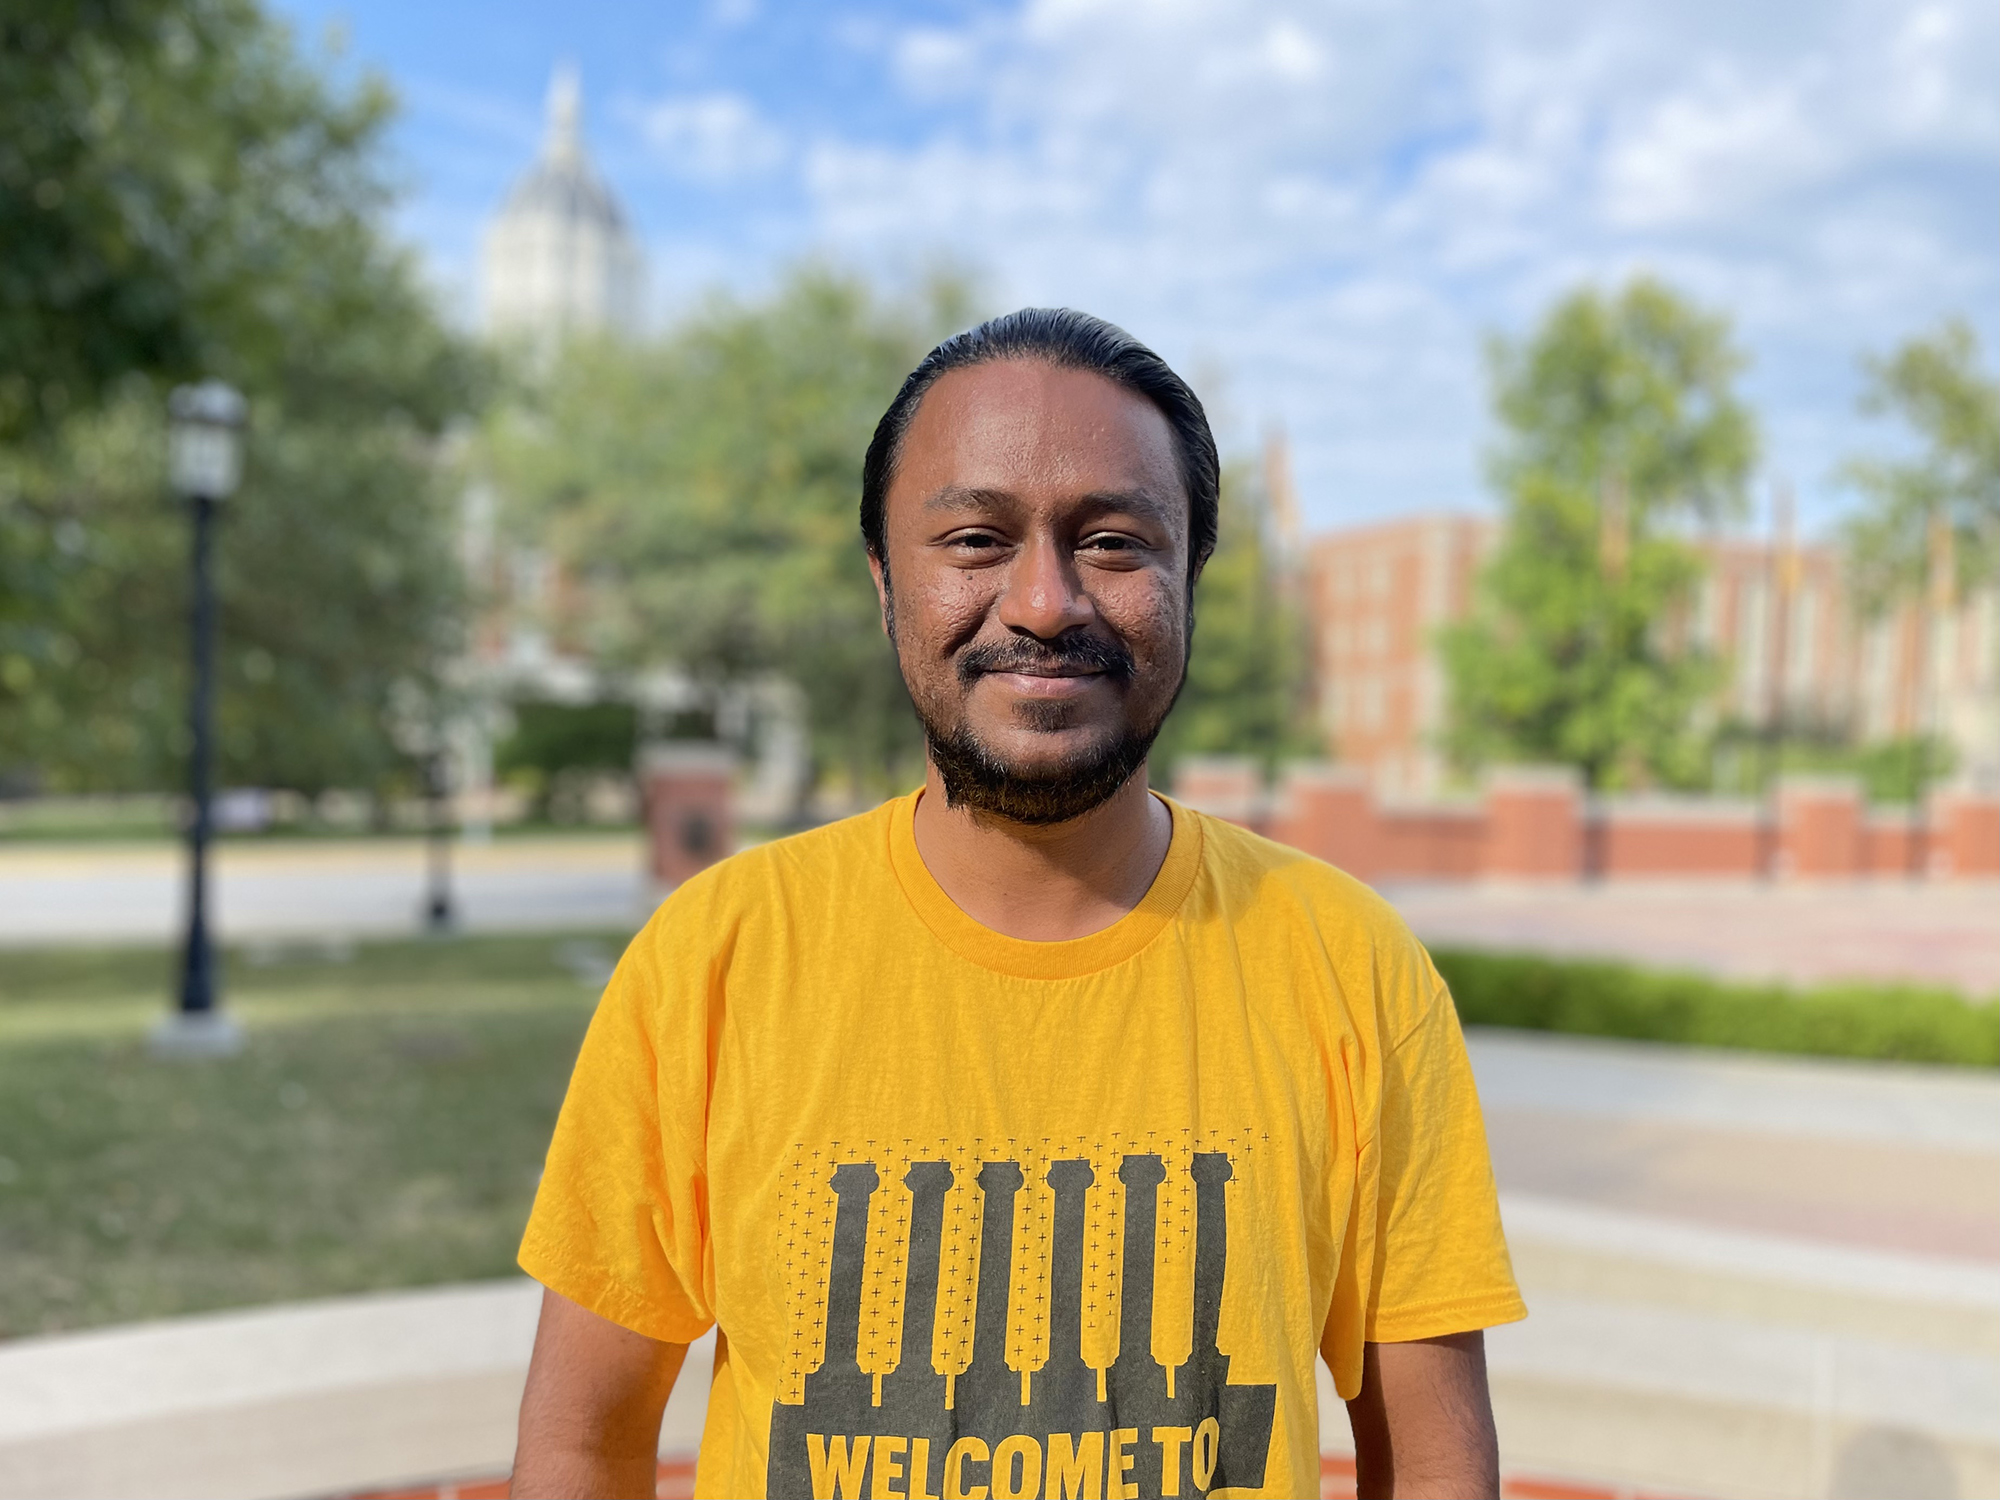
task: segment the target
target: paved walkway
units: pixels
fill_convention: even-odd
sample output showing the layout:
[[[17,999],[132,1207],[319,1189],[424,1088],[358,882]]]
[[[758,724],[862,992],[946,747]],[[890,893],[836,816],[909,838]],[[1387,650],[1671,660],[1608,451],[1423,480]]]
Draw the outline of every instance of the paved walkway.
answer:
[[[218,929],[226,939],[320,935],[384,936],[418,931],[427,895],[426,850],[420,839],[225,841],[216,846],[214,892]],[[174,845],[101,845],[0,847],[0,945],[169,941],[184,919],[185,857]],[[473,931],[556,929],[640,923],[652,905],[639,836],[616,834],[569,837],[520,837],[454,848],[452,888],[463,925]]]
[[[1398,885],[1384,889],[1426,942],[1576,955],[1599,955],[1733,976],[1811,980],[1861,977],[1942,982],[1978,995],[2000,993],[2000,884],[1886,882],[1778,887],[1717,882],[1607,885]],[[326,934],[381,935],[416,931],[425,888],[424,846],[415,839],[227,841],[218,846],[216,888],[219,928],[229,938]],[[179,928],[183,898],[182,856],[172,845],[0,846],[0,945],[106,941],[168,941]],[[508,838],[456,850],[453,885],[466,926],[476,931],[637,924],[653,903],[637,835]]]
[[[1844,979],[1915,980],[1952,986],[1974,995],[2000,995],[2000,883],[1880,881],[1776,886],[1726,881],[1660,883],[1636,882],[1593,885],[1391,885],[1383,890],[1427,943],[1581,956],[1604,956],[1733,977],[1811,981]]]

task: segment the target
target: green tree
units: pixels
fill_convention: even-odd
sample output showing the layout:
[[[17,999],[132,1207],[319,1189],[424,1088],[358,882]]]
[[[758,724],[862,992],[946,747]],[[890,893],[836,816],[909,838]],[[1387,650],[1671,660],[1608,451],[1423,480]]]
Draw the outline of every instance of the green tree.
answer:
[[[1446,631],[1441,642],[1452,691],[1448,746],[1462,767],[1498,760],[1546,760],[1577,765],[1592,788],[1698,782],[1705,773],[1698,709],[1719,679],[1720,667],[1673,628],[1699,575],[1699,558],[1680,533],[1691,520],[1712,519],[1740,507],[1757,446],[1753,418],[1733,390],[1742,362],[1723,318],[1698,309],[1657,281],[1641,277],[1611,296],[1587,288],[1560,301],[1525,343],[1494,340],[1489,351],[1501,438],[1490,468],[1506,509],[1502,536],[1468,620]]]
[[[1269,770],[1282,758],[1310,753],[1316,744],[1310,718],[1307,638],[1304,613],[1276,545],[1268,495],[1248,465],[1232,462],[1224,468],[1217,547],[1198,582],[1195,599],[1196,627],[1185,686],[1153,752],[1155,783],[1168,784],[1175,762],[1184,755],[1227,754],[1255,756]]]
[[[0,438],[48,429],[113,390],[135,371],[172,378],[211,374],[241,380],[297,342],[298,296],[314,292],[288,264],[310,250],[350,252],[390,198],[375,150],[392,102],[384,84],[370,77],[336,90],[252,0],[37,0],[0,9],[0,276]],[[354,376],[329,365],[330,380]]]
[[[909,773],[921,745],[892,654],[881,637],[877,604],[856,525],[861,463],[872,429],[906,373],[939,336],[967,321],[964,286],[945,277],[908,303],[885,300],[851,277],[805,267],[758,305],[719,297],[655,343],[576,343],[489,421],[485,460],[512,509],[510,526],[543,542],[586,587],[578,631],[589,654],[615,674],[671,660],[713,691],[774,670],[792,679],[805,694],[816,759],[866,786]]]
[[[1844,472],[1868,503],[1848,524],[1849,556],[1861,598],[1871,608],[1920,595],[1944,557],[1934,557],[1942,537],[1949,537],[1957,577],[1934,580],[1960,587],[1991,578],[2000,563],[2000,381],[1981,367],[1977,338],[1966,321],[1954,318],[1929,336],[1911,339],[1891,356],[1866,360],[1869,384],[1863,399],[1864,411],[1898,417],[1919,437],[1919,450],[1903,460],[1856,458]]]
[[[431,455],[442,425],[479,399],[480,364],[436,319],[411,262],[380,227],[391,198],[379,147],[389,99],[374,82],[339,87],[297,54],[286,30],[244,0],[195,0],[163,7],[105,2],[9,10],[3,103],[21,137],[0,143],[0,211],[10,236],[0,310],[0,508],[0,766],[31,767],[58,788],[170,785],[184,741],[187,518],[164,494],[164,387],[184,375],[216,374],[244,388],[252,406],[244,484],[225,508],[218,557],[221,609],[220,772],[225,778],[310,789],[378,781],[398,760],[389,724],[399,705],[433,691],[459,615],[449,510]]]

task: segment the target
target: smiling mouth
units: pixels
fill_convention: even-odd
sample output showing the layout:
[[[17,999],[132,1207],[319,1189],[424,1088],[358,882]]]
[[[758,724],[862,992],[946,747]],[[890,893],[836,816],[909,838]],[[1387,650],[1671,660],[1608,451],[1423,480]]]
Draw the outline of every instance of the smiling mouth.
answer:
[[[1032,698],[1051,698],[1077,695],[1108,679],[1101,669],[1059,667],[1054,668],[1017,668],[996,670],[985,675],[1001,679],[1006,689],[1018,696]]]
[[[1135,676],[1135,667],[1129,652],[1112,643],[1083,636],[1044,643],[1041,650],[1032,649],[1030,643],[1015,641],[972,644],[957,654],[956,669],[963,688],[970,689],[982,675],[1004,677],[1011,692],[1026,697],[1048,697],[1079,693],[1099,682],[1125,683]]]

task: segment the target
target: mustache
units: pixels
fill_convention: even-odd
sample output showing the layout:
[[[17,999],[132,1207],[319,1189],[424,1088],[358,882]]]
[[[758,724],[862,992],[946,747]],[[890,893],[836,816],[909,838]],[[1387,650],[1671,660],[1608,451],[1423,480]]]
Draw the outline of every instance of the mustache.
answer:
[[[961,684],[969,687],[978,677],[992,672],[1065,670],[1102,674],[1125,683],[1135,677],[1137,668],[1132,654],[1120,643],[1076,633],[1045,641],[1020,637],[969,645],[957,654],[955,666]]]

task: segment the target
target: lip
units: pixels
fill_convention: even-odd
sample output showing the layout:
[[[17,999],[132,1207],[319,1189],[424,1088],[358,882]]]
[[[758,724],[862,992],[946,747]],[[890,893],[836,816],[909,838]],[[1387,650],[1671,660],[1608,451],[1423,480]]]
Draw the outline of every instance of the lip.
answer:
[[[1040,698],[1061,698],[1081,695],[1105,679],[1105,674],[1097,671],[1058,671],[1051,672],[1021,671],[999,671],[985,674],[1016,696]]]

